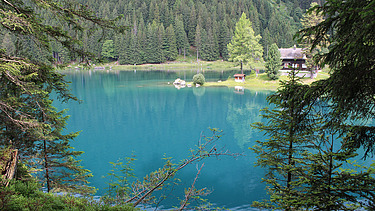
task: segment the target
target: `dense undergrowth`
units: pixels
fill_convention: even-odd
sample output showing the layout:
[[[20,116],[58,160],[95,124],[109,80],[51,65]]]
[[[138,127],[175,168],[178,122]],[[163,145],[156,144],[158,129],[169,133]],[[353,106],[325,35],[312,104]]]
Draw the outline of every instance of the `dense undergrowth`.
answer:
[[[91,210],[122,210],[127,211],[140,210],[131,206],[121,205],[113,206],[109,205],[105,205],[91,198],[87,198],[70,195],[48,193],[42,192],[38,183],[32,180],[20,181],[22,180],[16,180],[11,182],[9,186],[0,188],[0,210],[16,211],[23,210],[41,210],[45,211],[50,210],[70,210],[74,211]]]

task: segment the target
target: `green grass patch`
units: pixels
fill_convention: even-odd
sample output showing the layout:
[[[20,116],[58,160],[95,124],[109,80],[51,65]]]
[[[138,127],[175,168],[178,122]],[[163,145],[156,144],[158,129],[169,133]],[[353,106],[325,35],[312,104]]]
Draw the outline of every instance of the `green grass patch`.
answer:
[[[241,86],[247,89],[254,90],[276,90],[279,88],[280,84],[280,80],[286,80],[289,78],[286,76],[282,76],[277,80],[273,80],[269,79],[266,73],[258,74],[258,76],[257,77],[255,73],[253,73],[246,77],[246,78],[245,82],[235,82],[234,78],[228,78],[228,80],[220,82],[207,82],[203,85],[206,86],[225,86],[230,87]],[[317,78],[313,79],[307,78],[302,79],[303,84],[310,84],[315,81],[328,78],[329,74],[326,72],[319,72]]]

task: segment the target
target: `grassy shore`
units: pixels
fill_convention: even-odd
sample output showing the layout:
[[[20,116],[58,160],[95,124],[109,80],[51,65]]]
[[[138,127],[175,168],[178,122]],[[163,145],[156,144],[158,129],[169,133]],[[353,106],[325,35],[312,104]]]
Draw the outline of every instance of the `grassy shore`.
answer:
[[[91,68],[99,69],[103,69],[109,71],[135,71],[133,70],[141,71],[160,70],[179,71],[183,71],[190,70],[194,69],[214,71],[225,71],[236,70],[240,71],[240,67],[231,62],[219,60],[215,61],[197,61],[195,57],[187,57],[179,56],[177,60],[175,61],[158,64],[127,65],[119,65],[114,62],[102,64],[94,64]],[[256,75],[253,71],[251,75],[246,76],[246,81],[243,83],[234,81],[234,78],[228,78],[228,80],[220,82],[206,82],[203,86],[225,86],[230,87],[241,86],[246,89],[257,90],[277,90],[280,84],[279,80],[287,80],[287,76],[282,76],[277,80],[270,80],[265,73],[260,74]],[[329,77],[328,70],[323,70],[318,73],[318,77],[314,79],[306,78],[302,79],[303,83],[308,84],[312,83],[314,81],[322,79]],[[264,63],[257,63],[250,65],[244,65],[244,70],[257,69],[261,70],[265,70]],[[69,68],[82,68],[81,66],[72,64]],[[191,84],[191,80],[186,82]]]
[[[280,76],[279,80],[270,80],[267,75],[266,73],[258,74],[258,76],[257,77],[255,73],[253,73],[246,77],[246,78],[245,82],[236,82],[235,83],[234,78],[229,78],[228,80],[220,82],[207,82],[203,85],[206,86],[225,86],[230,87],[241,86],[245,88],[245,89],[258,90],[277,90],[277,89],[280,85],[280,80],[286,80],[289,78],[286,76]],[[305,84],[310,84],[315,81],[327,78],[329,77],[328,71],[324,70],[319,72],[317,77],[313,79],[307,78],[303,78],[302,81]]]

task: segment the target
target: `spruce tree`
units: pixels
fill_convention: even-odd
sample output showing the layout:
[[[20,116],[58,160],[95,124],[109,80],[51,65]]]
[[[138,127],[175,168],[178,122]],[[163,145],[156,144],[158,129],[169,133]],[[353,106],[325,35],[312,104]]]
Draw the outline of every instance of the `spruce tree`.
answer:
[[[51,40],[57,41],[66,49],[82,58],[90,57],[91,53],[82,51],[78,46],[83,43],[74,36],[81,34],[84,26],[94,23],[98,27],[112,28],[118,32],[123,32],[126,27],[115,27],[116,20],[99,19],[94,12],[89,10],[86,6],[73,2],[32,1],[27,4],[18,1],[10,3],[6,2],[0,6],[2,17],[1,29],[17,38],[16,50],[17,57],[5,54],[4,50],[0,50],[0,90],[0,142],[1,146],[8,146],[20,151],[20,159],[32,168],[38,169],[42,180],[46,182],[47,190],[52,190],[85,193],[89,193],[92,189],[86,187],[87,179],[90,174],[80,166],[75,157],[82,153],[74,151],[70,144],[70,140],[78,134],[64,131],[66,124],[67,117],[52,106],[53,99],[65,102],[77,99],[70,93],[63,75],[58,72],[52,64],[54,61],[51,50]],[[53,14],[51,23],[62,23],[60,24],[49,24],[40,22],[46,13]],[[72,31],[68,32],[64,26],[71,26]],[[50,96],[54,94],[54,98]]]
[[[196,48],[196,54],[197,60],[202,57],[200,57],[201,52],[199,51],[202,51],[202,31],[205,29],[202,29],[200,25],[197,25],[196,30],[195,36],[195,40],[194,44]]]
[[[159,24],[157,31],[157,35],[158,41],[157,50],[156,52],[159,56],[158,61],[156,62],[161,63],[166,61],[166,56],[168,49],[168,44],[165,35],[165,30],[163,24]]]
[[[115,50],[113,40],[105,40],[103,44],[101,55],[103,57],[109,59],[115,59]]]
[[[267,183],[267,187],[270,197],[270,201],[254,202],[254,206],[265,208],[288,210],[308,210],[312,209],[325,210],[356,210],[360,208],[373,209],[374,205],[375,190],[371,187],[375,184],[375,172],[373,167],[366,168],[350,161],[358,154],[350,146],[350,140],[345,137],[349,134],[344,134],[337,130],[326,126],[326,118],[329,113],[329,108],[327,103],[323,101],[317,101],[305,93],[306,89],[310,86],[301,84],[294,71],[292,71],[289,81],[281,81],[281,89],[266,99],[276,107],[272,109],[264,108],[262,117],[268,121],[254,124],[255,128],[262,130],[269,138],[263,141],[257,141],[259,145],[252,148],[258,155],[257,165],[266,169],[266,176],[263,181]]]
[[[121,37],[120,41],[121,45],[120,43],[119,63],[122,64],[131,64],[131,62],[132,62],[130,57],[131,55],[131,36],[129,32],[128,32],[123,36]]]
[[[229,43],[230,42],[226,43],[226,39],[228,28],[226,20],[225,19],[220,22],[220,25],[218,37],[219,53],[221,57],[225,58],[228,53],[227,52],[227,46]]]
[[[134,32],[130,33],[129,51],[129,64],[142,64],[141,61],[142,60],[141,51],[142,50],[139,45],[138,37]]]
[[[210,28],[207,34],[206,31],[207,30],[202,29],[201,38],[202,36],[202,44],[201,55],[201,59],[205,60],[206,61],[213,61],[218,59],[217,51],[216,51],[215,47],[216,47],[215,43],[215,39],[211,29]]]
[[[305,116],[308,111],[303,102],[299,101],[297,93],[302,85],[299,82],[294,71],[293,71],[290,77],[290,80],[281,82],[281,88],[273,95],[267,97],[268,102],[275,105],[274,109],[266,108],[262,110],[262,117],[269,121],[265,123],[259,122],[254,124],[254,127],[263,131],[269,138],[264,141],[257,141],[258,144],[252,148],[258,155],[257,165],[266,169],[266,175],[263,181],[267,183],[267,187],[270,197],[270,202],[263,204],[259,204],[255,203],[254,205],[269,208],[276,208],[284,210],[289,210],[300,209],[301,205],[297,203],[299,197],[300,181],[300,176],[303,172],[303,156],[301,153],[309,144],[307,140],[316,138],[310,121]]]
[[[281,55],[279,49],[278,51],[278,47],[275,42],[274,44],[272,44],[268,52],[268,57],[265,65],[266,69],[267,76],[271,79],[274,80],[278,79],[280,74],[279,71],[281,68],[282,63],[281,59]]]
[[[200,31],[199,29],[199,34],[197,32],[197,36],[198,38],[198,34],[200,38],[200,41],[197,41],[201,43],[199,49],[197,47],[197,50],[199,50],[199,57],[200,59],[208,61],[211,58],[210,53],[210,48],[207,33],[205,29],[203,28],[202,27]]]
[[[188,40],[190,44],[190,45],[194,45],[196,38],[197,20],[197,16],[196,11],[194,5],[191,9],[191,12],[188,21],[187,30],[188,28],[187,34]]]
[[[180,18],[176,17],[175,24],[175,25],[176,45],[178,50],[179,55],[184,54],[189,48],[189,44],[187,36],[184,30],[184,26],[183,22]]]
[[[373,1],[365,1],[353,0],[347,1],[327,0],[324,5],[314,7],[312,12],[321,12],[325,18],[320,24],[300,31],[299,34],[300,41],[311,38],[312,50],[317,46],[328,47],[323,44],[329,44],[329,50],[316,58],[320,63],[329,65],[330,69],[330,77],[325,80],[318,81],[312,84],[309,93],[317,99],[324,100],[329,103],[331,111],[328,116],[327,127],[334,128],[346,134],[350,134],[346,138],[351,140],[353,150],[363,147],[364,151],[364,157],[371,155],[375,150],[375,127],[368,124],[361,124],[366,122],[374,117],[374,100],[373,96],[375,96],[374,81],[375,63],[373,57],[375,51],[373,31],[374,26],[373,22],[368,22],[374,15],[373,6]]]
[[[160,59],[161,49],[159,45],[158,28],[158,26],[156,22],[154,20],[152,24],[148,24],[147,29],[147,40],[145,50],[145,59],[147,63],[159,63]]]
[[[168,28],[167,26],[166,35],[166,42],[168,45],[166,51],[166,57],[168,61],[172,61],[176,59],[178,54],[177,49],[176,42],[176,38],[174,30],[172,23]]]

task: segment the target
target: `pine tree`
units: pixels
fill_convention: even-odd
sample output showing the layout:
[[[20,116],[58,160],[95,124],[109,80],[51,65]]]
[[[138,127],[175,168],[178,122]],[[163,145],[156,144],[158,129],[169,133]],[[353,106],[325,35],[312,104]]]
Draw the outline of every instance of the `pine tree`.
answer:
[[[26,5],[21,2],[12,2],[12,4],[1,4],[1,11],[7,11],[7,15],[3,17],[1,28],[17,38],[16,43],[17,57],[10,56],[1,51],[0,86],[1,91],[0,98],[0,141],[2,146],[9,146],[19,150],[21,160],[31,168],[39,169],[41,180],[46,181],[47,190],[77,192],[85,194],[90,193],[92,189],[86,187],[87,179],[90,175],[88,171],[82,168],[76,158],[82,152],[75,152],[69,143],[78,133],[64,133],[67,117],[52,106],[52,92],[59,101],[66,102],[77,99],[71,95],[63,76],[53,66],[54,59],[51,50],[52,45],[51,40],[59,42],[61,46],[81,58],[90,56],[90,52],[83,52],[79,45],[81,41],[76,39],[82,33],[83,25],[94,22],[97,26],[108,27],[122,32],[124,28],[114,26],[115,21],[99,19],[94,12],[88,10],[85,6],[72,2],[66,4],[42,1],[44,2],[30,2]],[[51,23],[62,23],[54,25],[46,23],[41,23],[40,17],[48,13],[53,14]],[[69,24],[75,31],[68,32],[64,26]]]
[[[129,64],[129,57],[128,59],[129,53],[129,36],[126,36],[126,33],[125,35],[119,36],[118,41],[119,45],[118,43],[119,59],[118,57],[119,64],[123,65],[124,64]]]
[[[184,53],[185,56],[185,53],[188,49],[189,48],[189,44],[187,36],[184,30],[184,27],[183,22],[180,18],[176,17],[175,24],[175,25],[176,45],[178,50],[179,55],[180,55]]]
[[[159,27],[158,25],[154,20],[152,24],[148,24],[147,29],[147,40],[145,50],[145,59],[147,63],[159,63],[161,62],[161,58],[163,55],[162,49],[161,48],[162,44],[159,40]]]
[[[373,210],[374,206],[375,189],[371,188],[375,183],[375,172],[373,167],[365,168],[348,160],[356,156],[355,150],[350,147],[350,140],[345,138],[346,134],[340,134],[341,132],[325,126],[327,112],[329,111],[327,104],[323,101],[317,101],[305,93],[309,86],[301,84],[296,76],[296,72],[292,71],[289,81],[282,81],[281,88],[274,94],[266,99],[275,106],[272,110],[265,108],[262,117],[268,121],[257,123],[253,126],[263,131],[270,138],[264,141],[257,141],[259,145],[252,148],[258,155],[257,165],[267,169],[265,180],[270,197],[270,201],[254,202],[254,206],[273,209],[292,210],[308,210],[312,209],[325,210],[356,210],[360,207]],[[363,202],[364,198],[367,202]]]
[[[191,9],[191,11],[188,22],[187,29],[188,29],[187,32],[188,42],[189,40],[190,45],[194,45],[195,43],[196,37],[197,21],[197,17],[195,8],[194,5]]]
[[[122,35],[120,39],[119,58],[119,64],[133,64],[130,62],[132,62],[130,58],[131,54],[131,36],[129,32],[127,32],[123,37]]]
[[[264,180],[269,186],[267,187],[270,197],[270,203],[262,204],[254,204],[261,207],[276,208],[286,210],[300,209],[301,205],[297,203],[299,195],[300,183],[299,185],[300,176],[303,172],[303,156],[301,153],[308,145],[308,140],[316,138],[312,127],[310,119],[304,118],[308,111],[303,103],[296,97],[301,85],[296,77],[296,73],[293,71],[290,77],[290,80],[281,82],[281,88],[274,94],[267,98],[268,102],[275,105],[275,108],[271,110],[268,108],[263,109],[262,117],[269,121],[265,123],[258,122],[254,124],[254,127],[263,131],[268,135],[269,139],[262,141],[257,141],[258,145],[252,148],[258,155],[257,165],[266,168],[266,175]]]
[[[129,50],[129,56],[128,54],[129,59],[128,64],[141,64],[141,49],[139,46],[138,37],[134,32],[130,33]]]
[[[113,42],[113,40],[105,40],[103,44],[101,55],[103,57],[109,59],[115,59],[115,50]]]
[[[202,29],[201,38],[202,36],[202,44],[201,55],[201,59],[205,60],[206,61],[213,61],[218,59],[218,55],[216,50],[215,47],[216,47],[215,42],[215,38],[213,34],[211,29],[210,28],[207,34],[206,31],[207,30]]]
[[[177,50],[176,41],[176,37],[174,31],[173,25],[171,24],[168,28],[167,26],[166,35],[166,42],[168,45],[166,51],[166,57],[168,61],[172,61],[176,59],[178,54]]]
[[[206,30],[203,28],[202,28],[197,32],[196,36],[197,38],[199,34],[200,40],[197,40],[197,43],[199,43],[200,41],[199,50],[197,46],[197,51],[199,51],[199,58],[206,61],[210,60],[211,56],[210,53],[210,47]]]
[[[225,38],[227,30],[227,23],[225,19],[224,20],[219,23],[221,23],[220,25],[218,37],[219,53],[221,57],[225,57],[223,55],[227,54],[227,52],[225,52],[227,48],[227,44],[229,44],[230,43],[225,43]]]
[[[375,94],[373,75],[375,65],[373,57],[375,50],[374,46],[373,23],[368,22],[374,15],[372,8],[372,1],[365,1],[353,0],[347,1],[327,0],[324,5],[313,8],[314,12],[322,12],[325,18],[324,21],[317,25],[303,30],[299,32],[300,40],[312,38],[312,50],[316,46],[329,44],[329,51],[317,57],[320,63],[329,65],[330,69],[330,76],[327,80],[318,81],[312,84],[309,94],[322,101],[323,100],[330,104],[330,110],[328,117],[326,126],[340,131],[344,134],[349,134],[344,138],[349,139],[353,149],[364,149],[364,157],[371,155],[374,151],[375,141],[375,127],[368,124],[363,124],[374,117],[374,104],[373,97]]]
[[[202,33],[203,29],[199,26],[201,25],[197,25],[196,30],[195,36],[195,40],[194,44],[196,48],[196,52],[197,60],[197,62],[200,57],[200,52],[202,49]]]
[[[281,68],[282,63],[281,59],[281,55],[279,49],[278,51],[278,47],[275,42],[274,44],[272,44],[268,52],[268,57],[265,65],[266,67],[266,71],[267,75],[270,79],[275,80],[279,78],[279,71]]]
[[[159,55],[157,63],[162,63],[166,61],[166,56],[168,49],[168,44],[165,35],[165,30],[163,24],[158,25],[157,34],[158,42],[157,49],[156,53]]]

